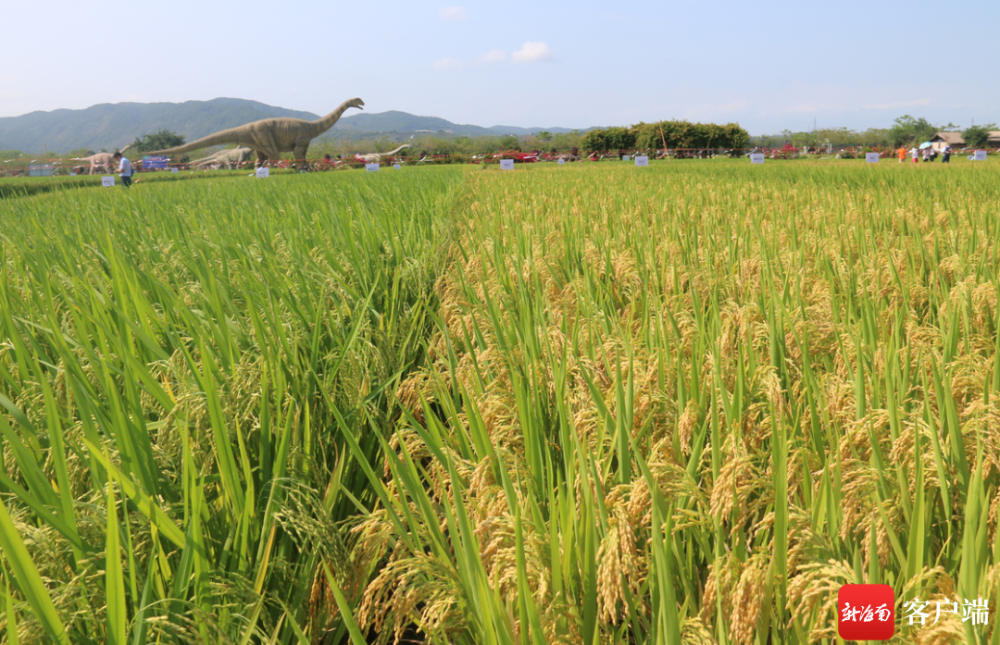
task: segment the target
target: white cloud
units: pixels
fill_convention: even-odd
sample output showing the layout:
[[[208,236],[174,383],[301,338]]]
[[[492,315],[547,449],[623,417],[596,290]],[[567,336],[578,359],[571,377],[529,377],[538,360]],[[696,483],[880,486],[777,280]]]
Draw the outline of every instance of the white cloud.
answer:
[[[505,51],[494,49],[481,56],[477,59],[477,63],[484,64],[496,63],[505,61],[507,55]]]
[[[432,63],[432,69],[437,72],[458,71],[462,70],[465,66],[461,61],[450,58],[445,58]]]
[[[512,58],[512,62],[523,63],[545,60],[551,58],[552,54],[551,50],[545,42],[529,42],[524,43],[521,48],[513,53]]]
[[[926,98],[912,101],[897,101],[889,103],[863,105],[864,109],[873,109],[878,110],[891,109],[895,109],[909,107],[924,106],[929,104],[930,100]]]
[[[451,7],[446,7],[440,10],[438,14],[440,19],[453,22],[459,22],[467,20],[468,16],[466,10],[460,6],[453,6]]]

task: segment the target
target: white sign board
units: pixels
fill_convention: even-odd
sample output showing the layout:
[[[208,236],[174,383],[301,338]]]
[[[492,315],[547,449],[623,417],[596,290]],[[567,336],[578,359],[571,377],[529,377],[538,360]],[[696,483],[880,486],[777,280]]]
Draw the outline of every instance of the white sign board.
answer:
[[[102,176],[102,187],[113,187],[115,184],[115,180],[114,176]]]
[[[557,161],[558,166],[559,165],[564,165],[565,163],[565,159],[561,158]]]
[[[269,178],[269,167],[262,167],[256,169],[256,178]]]
[[[630,156],[628,155],[623,155],[622,160],[624,161],[628,161],[630,158]]]
[[[762,153],[753,153],[749,155],[752,164],[764,164],[765,155]]]
[[[500,166],[501,170],[514,170],[514,160],[505,159],[500,161]]]
[[[649,158],[645,154],[641,156],[635,156],[635,167],[648,167],[649,163]]]
[[[396,171],[397,170],[401,169],[401,165],[399,164],[394,164],[393,167]]]
[[[987,150],[976,150],[974,153],[974,161],[987,161]]]
[[[369,172],[378,172],[381,166],[377,163],[373,163],[375,164],[365,164],[366,171]]]
[[[172,168],[170,169],[172,173],[178,173],[178,168]]]
[[[867,163],[878,163],[880,159],[880,153],[876,152],[868,152],[865,157]]]
[[[75,172],[71,172],[70,171],[69,176],[76,176],[76,173]]]

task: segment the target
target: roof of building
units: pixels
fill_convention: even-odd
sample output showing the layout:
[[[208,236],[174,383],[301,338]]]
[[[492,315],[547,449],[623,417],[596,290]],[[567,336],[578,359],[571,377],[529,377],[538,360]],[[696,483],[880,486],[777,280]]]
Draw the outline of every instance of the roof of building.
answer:
[[[1000,142],[1000,131],[989,131],[988,135],[988,142]]]
[[[964,145],[965,141],[960,132],[937,132],[931,141],[942,141],[952,145]]]

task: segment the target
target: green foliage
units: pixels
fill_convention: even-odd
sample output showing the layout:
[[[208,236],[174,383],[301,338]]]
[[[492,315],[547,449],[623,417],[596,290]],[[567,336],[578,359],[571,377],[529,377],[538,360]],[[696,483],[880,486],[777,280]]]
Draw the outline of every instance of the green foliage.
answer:
[[[812,131],[795,132],[786,130],[774,135],[760,135],[751,137],[749,145],[773,148],[778,148],[788,144],[798,148],[805,147],[821,148],[829,145],[837,147],[850,146],[858,146],[869,147],[890,145],[889,130],[884,128],[872,128],[862,131],[851,130],[845,127],[840,128],[823,128]]]
[[[581,140],[581,147],[586,151],[592,151],[597,150],[601,151],[624,150],[635,148],[636,140],[636,134],[631,128],[621,127],[610,127],[605,129],[592,130],[584,135]]]
[[[963,138],[969,147],[981,148],[986,146],[989,136],[989,132],[997,128],[996,124],[973,125],[962,131]]]
[[[904,115],[895,119],[894,124],[889,130],[889,144],[893,146],[918,144],[931,139],[939,131],[939,127],[931,124],[924,118],[915,118],[909,115]]]
[[[167,182],[123,190],[69,191],[4,202],[0,215],[0,456],[0,592],[7,597],[7,629],[21,627],[21,643],[310,643],[302,634],[336,633],[342,620],[311,601],[328,566],[353,603],[370,570],[352,566],[344,523],[365,517],[380,504],[361,470],[383,467],[381,443],[398,411],[391,402],[402,375],[420,362],[438,304],[434,288],[450,247],[452,207],[463,172],[452,169],[409,169],[406,173],[281,175],[265,180]]]
[[[653,123],[640,123],[629,128],[615,127],[587,132],[581,139],[581,147],[586,151],[678,148],[743,148],[749,140],[749,133],[737,124],[728,124],[724,125],[695,123],[684,121],[662,121]]]
[[[534,135],[453,136],[445,134],[422,134],[403,137],[390,135],[357,133],[350,138],[319,137],[310,148],[310,155],[320,159],[324,154],[352,156],[357,153],[363,154],[379,150],[380,145],[386,150],[392,149],[403,143],[411,144],[411,148],[403,151],[402,157],[418,157],[421,151],[434,155],[460,155],[469,156],[495,153],[504,150],[527,150],[555,148],[560,151],[578,148],[583,134],[578,131],[553,134],[550,142],[544,142]]]
[[[500,148],[504,150],[521,150],[521,147],[519,138],[513,135],[504,135],[500,137],[499,142]]]
[[[165,149],[183,145],[186,137],[162,128],[155,133],[146,135],[141,138],[136,138],[132,145],[132,149],[139,153],[147,152]]]
[[[4,177],[0,183],[0,200],[74,189],[101,186],[101,175],[86,175],[72,176],[57,173],[55,177],[38,178],[20,177]],[[177,173],[149,173],[143,176],[142,185],[163,182],[178,182],[229,179],[236,177],[247,177],[243,171],[215,171],[210,174],[185,172]],[[272,175],[293,171],[272,170]],[[0,168],[0,177],[4,176],[1,166]],[[64,168],[64,172],[70,170]]]

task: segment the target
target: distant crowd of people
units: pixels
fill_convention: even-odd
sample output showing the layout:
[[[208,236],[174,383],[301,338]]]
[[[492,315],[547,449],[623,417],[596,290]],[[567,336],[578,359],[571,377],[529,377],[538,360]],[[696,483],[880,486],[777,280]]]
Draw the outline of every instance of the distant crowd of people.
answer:
[[[925,162],[933,162],[939,156],[937,150],[930,146],[921,149],[915,146],[908,151],[902,145],[896,152],[900,164],[904,162],[908,153],[911,157],[913,163],[919,163],[921,159]],[[941,151],[942,163],[949,163],[953,150],[949,144]]]

